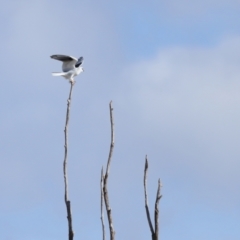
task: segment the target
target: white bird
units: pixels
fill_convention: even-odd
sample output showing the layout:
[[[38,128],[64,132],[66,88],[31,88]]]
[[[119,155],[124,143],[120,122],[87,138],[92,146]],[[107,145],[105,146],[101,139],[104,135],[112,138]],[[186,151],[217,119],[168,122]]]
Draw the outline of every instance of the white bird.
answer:
[[[62,61],[63,63],[62,68],[63,72],[53,72],[52,75],[55,76],[61,76],[69,80],[69,82],[74,83],[74,77],[78,75],[82,72],[84,71],[83,67],[81,66],[83,62],[83,57],[81,57],[78,59],[74,57],[65,55],[52,55],[51,58],[57,60]]]

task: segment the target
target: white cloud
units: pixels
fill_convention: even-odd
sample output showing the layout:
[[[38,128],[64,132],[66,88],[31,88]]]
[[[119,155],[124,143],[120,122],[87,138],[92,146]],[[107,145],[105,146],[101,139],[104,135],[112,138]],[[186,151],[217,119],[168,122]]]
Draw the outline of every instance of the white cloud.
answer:
[[[239,161],[240,153],[238,144],[240,139],[240,37],[232,37],[225,40],[213,48],[173,48],[159,51],[158,55],[152,59],[142,61],[131,66],[126,71],[123,78],[130,81],[129,90],[120,101],[124,106],[128,104],[137,108],[138,115],[136,125],[141,125],[142,135],[155,145],[155,157],[159,155],[160,149],[167,148],[170,152],[164,156],[167,160],[161,160],[160,167],[165,167],[168,172],[174,166],[178,166],[175,170],[176,178],[186,172],[192,179],[190,185],[194,182],[192,186],[195,195],[206,193],[206,197],[216,201],[220,195],[224,201],[238,203],[240,196],[235,194],[239,186],[240,179],[238,171],[240,165]],[[173,154],[172,160],[168,157]],[[184,180],[188,182],[189,178]],[[198,185],[198,191],[195,190]]]

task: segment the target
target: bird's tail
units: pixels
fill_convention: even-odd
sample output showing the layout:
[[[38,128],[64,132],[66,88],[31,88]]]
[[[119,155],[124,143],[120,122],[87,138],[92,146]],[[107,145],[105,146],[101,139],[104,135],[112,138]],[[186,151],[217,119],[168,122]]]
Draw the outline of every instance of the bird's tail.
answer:
[[[64,76],[66,74],[63,72],[54,72],[53,71],[52,76]]]

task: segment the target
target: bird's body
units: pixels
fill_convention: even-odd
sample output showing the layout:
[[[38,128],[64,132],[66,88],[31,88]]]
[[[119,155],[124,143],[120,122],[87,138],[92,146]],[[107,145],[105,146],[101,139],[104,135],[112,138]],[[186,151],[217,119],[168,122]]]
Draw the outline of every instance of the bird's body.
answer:
[[[51,58],[58,60],[63,62],[62,68],[63,72],[56,72],[51,74],[54,76],[61,76],[65,78],[71,82],[74,82],[74,77],[78,75],[82,72],[84,71],[83,67],[81,66],[83,62],[83,57],[81,57],[78,59],[74,57],[65,55],[52,55]]]

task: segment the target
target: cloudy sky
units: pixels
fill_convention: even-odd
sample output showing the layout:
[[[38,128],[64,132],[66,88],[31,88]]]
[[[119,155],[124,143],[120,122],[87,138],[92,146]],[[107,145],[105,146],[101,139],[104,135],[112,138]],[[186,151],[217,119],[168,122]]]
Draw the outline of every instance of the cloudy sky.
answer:
[[[151,239],[144,208],[143,181],[144,157],[148,154],[149,164],[149,176],[148,180],[149,202],[152,214],[158,177],[163,184],[160,206],[160,237],[164,240],[240,240],[240,173],[240,20],[240,0],[204,0],[118,1],[80,1],[14,0],[1,2],[0,17],[1,86],[0,90],[1,114],[0,189],[1,193],[0,216],[0,238],[6,240],[67,240],[67,224],[64,200],[62,165],[64,154],[64,126],[69,83],[62,78],[52,77],[50,72],[61,70],[61,64],[48,57],[53,54],[69,54],[77,57],[84,56],[84,73],[77,77],[73,92],[69,136],[69,194],[72,205],[75,239],[101,239],[100,204],[100,168],[106,165],[110,142],[109,101],[113,100],[115,125],[115,147],[109,182],[109,194],[116,234],[116,239],[135,239],[142,240]]]

